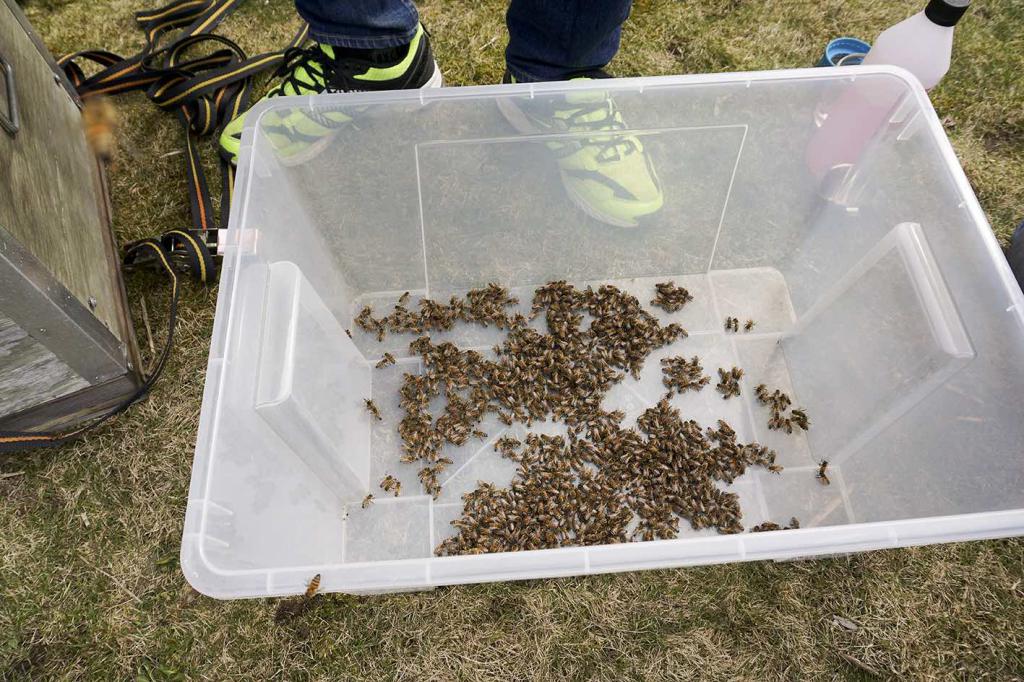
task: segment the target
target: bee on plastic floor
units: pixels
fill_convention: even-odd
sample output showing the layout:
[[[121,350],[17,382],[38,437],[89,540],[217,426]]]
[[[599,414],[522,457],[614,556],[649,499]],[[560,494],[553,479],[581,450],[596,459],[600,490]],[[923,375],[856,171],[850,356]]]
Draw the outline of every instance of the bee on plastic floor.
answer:
[[[401,482],[390,474],[385,476],[380,483],[380,488],[387,492],[393,492],[395,497],[399,497],[401,490]]]
[[[379,421],[381,421],[382,417],[376,405],[372,399],[365,399],[364,401],[367,411],[375,418]]]
[[[803,409],[793,409],[791,412],[791,419],[793,424],[804,430],[809,430],[809,420]]]
[[[720,368],[718,370],[720,381],[716,386],[717,390],[723,395],[723,399],[728,399],[733,396],[738,396],[741,394],[739,382],[743,375],[743,370],[737,367],[733,367],[730,371]]]
[[[756,324],[753,319],[748,319],[743,327],[745,332],[751,332],[754,328]]]
[[[762,523],[755,526],[750,529],[751,532],[765,532],[772,531],[783,530],[783,527],[778,524],[770,521],[766,521]]]
[[[388,352],[385,352],[381,360],[375,364],[375,368],[382,369],[390,365],[395,364],[396,360],[392,354]]]
[[[365,509],[369,507],[373,502],[374,497],[372,493],[366,495],[363,499],[361,503],[361,508]]]
[[[827,460],[822,460],[820,464],[817,472],[816,477],[822,485],[830,485],[830,480],[827,475],[826,472],[829,464]]]

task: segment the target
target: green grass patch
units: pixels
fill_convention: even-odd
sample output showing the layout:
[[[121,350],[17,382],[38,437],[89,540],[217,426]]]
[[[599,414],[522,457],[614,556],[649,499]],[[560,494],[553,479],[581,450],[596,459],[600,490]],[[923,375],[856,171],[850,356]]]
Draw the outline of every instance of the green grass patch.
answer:
[[[915,679],[1010,679],[1024,676],[1024,540],[967,543],[801,562],[746,564],[606,576],[441,588],[431,592],[370,597],[324,596],[308,614],[283,627],[273,625],[274,600],[220,602],[199,596],[185,582],[176,565],[217,291],[188,286],[183,294],[176,351],[152,397],[74,446],[0,461],[0,472],[25,472],[0,481],[0,679],[380,679],[463,680],[868,679],[855,660],[887,677]],[[785,3],[762,0],[638,0],[611,71],[624,76],[796,67],[814,64],[828,39],[843,34],[868,37],[920,7],[920,0],[829,0]],[[997,236],[1005,243],[1024,208],[1024,1],[978,4],[957,30],[953,69],[932,97]],[[180,125],[137,94],[117,99],[123,122],[110,175],[115,228],[122,242],[188,224]],[[449,85],[497,83],[504,69],[504,3],[493,0],[429,0],[419,5]],[[129,0],[30,0],[24,9],[55,54],[97,46],[128,54],[143,44],[131,16],[145,5]],[[222,27],[251,54],[282,46],[298,24],[288,0],[251,0]],[[156,278],[132,277],[129,290],[135,306],[144,295],[160,348],[166,291]],[[859,629],[849,632],[831,622],[835,614],[854,621]],[[215,186],[213,141],[204,150]]]

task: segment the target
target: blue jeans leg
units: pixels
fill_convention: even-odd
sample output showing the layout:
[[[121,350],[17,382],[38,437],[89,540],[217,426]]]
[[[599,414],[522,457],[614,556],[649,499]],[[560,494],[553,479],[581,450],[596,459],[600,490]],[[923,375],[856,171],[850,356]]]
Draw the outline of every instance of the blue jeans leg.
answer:
[[[310,37],[317,42],[349,48],[368,49],[390,48],[408,44],[413,38],[419,22],[417,10],[411,0],[295,0],[297,12],[310,25]]]
[[[509,32],[509,42],[506,51],[506,60],[509,71],[519,81],[541,81],[566,79],[576,74],[604,67],[610,61],[618,49],[622,25],[628,16],[633,0],[511,0],[506,19]]]

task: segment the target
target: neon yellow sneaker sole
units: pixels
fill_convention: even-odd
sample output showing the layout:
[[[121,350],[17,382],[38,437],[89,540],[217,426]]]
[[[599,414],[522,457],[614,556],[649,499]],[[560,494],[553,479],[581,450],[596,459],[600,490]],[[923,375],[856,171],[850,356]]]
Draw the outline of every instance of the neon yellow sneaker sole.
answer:
[[[421,25],[408,46],[381,51],[373,57],[351,57],[343,49],[321,44],[289,51],[277,75],[281,78],[262,99],[284,96],[316,95],[326,92],[345,92],[365,90],[408,89],[443,86],[443,79],[430,49],[428,35]],[[268,112],[260,121],[260,131],[269,141],[279,158],[288,165],[301,163],[319,154],[339,130],[353,122],[350,115],[336,111],[315,112],[306,108]],[[248,110],[234,118],[224,127],[219,139],[221,156],[236,164]]]

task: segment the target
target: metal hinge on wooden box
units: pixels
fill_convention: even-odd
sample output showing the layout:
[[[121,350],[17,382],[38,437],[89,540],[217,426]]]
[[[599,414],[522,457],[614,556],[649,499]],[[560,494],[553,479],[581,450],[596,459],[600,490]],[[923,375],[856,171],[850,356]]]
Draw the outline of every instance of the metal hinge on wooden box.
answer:
[[[103,168],[86,142],[82,128],[79,98],[13,1],[0,2],[0,189],[0,360],[0,431],[27,431],[65,427],[82,421],[132,397],[142,384],[137,346],[128,313],[117,248],[110,224],[110,210]]]

